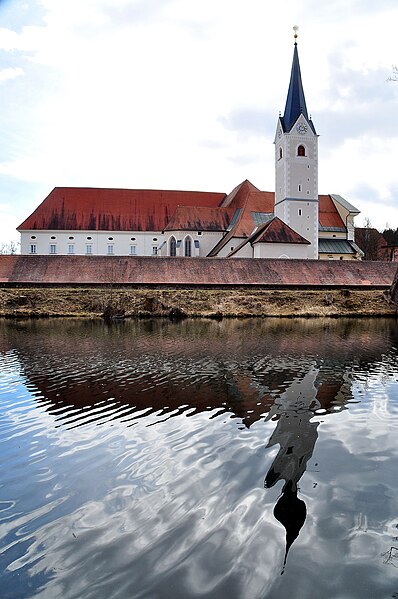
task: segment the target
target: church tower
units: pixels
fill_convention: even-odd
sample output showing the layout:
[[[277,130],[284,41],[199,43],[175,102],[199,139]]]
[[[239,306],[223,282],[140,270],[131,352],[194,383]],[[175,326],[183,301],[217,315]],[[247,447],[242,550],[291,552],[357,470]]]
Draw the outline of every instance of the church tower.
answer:
[[[308,259],[318,259],[318,137],[311,119],[308,115],[302,82],[297,47],[297,33],[298,27],[294,27],[294,47],[293,60],[289,88],[283,116],[279,116],[275,139],[275,165],[276,175],[275,198],[275,215],[282,220],[311,243],[308,247]]]

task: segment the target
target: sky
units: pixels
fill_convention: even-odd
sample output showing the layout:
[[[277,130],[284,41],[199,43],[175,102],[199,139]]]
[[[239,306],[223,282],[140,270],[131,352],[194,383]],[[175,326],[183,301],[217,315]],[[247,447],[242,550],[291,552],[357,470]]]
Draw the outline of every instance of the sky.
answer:
[[[299,25],[298,49],[307,107],[319,135],[319,193],[338,193],[361,211],[355,225],[362,226],[367,218],[377,229],[398,228],[398,82],[387,81],[398,62],[397,32],[398,4],[395,0],[285,0],[281,2],[257,0],[0,0],[0,244],[20,239],[15,229],[56,186],[197,190],[227,193],[246,178],[261,190],[275,190],[274,151],[273,142],[278,116],[285,106],[293,54],[293,25]]]

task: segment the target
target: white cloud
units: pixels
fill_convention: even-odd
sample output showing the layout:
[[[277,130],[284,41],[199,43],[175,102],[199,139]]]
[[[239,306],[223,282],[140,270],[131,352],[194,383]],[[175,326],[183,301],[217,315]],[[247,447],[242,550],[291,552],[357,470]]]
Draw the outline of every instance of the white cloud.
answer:
[[[0,72],[0,83],[4,82],[5,81],[14,79],[24,74],[24,73],[23,69],[19,67],[15,67],[15,68],[10,67],[8,68],[2,69]]]
[[[393,128],[398,87],[384,81],[396,58],[395,33],[398,11],[390,2],[381,3],[378,10],[352,2],[314,9],[312,0],[304,0],[299,7],[291,0],[279,5],[267,5],[259,0],[250,0],[245,5],[225,0],[191,3],[180,0],[93,0],[64,2],[60,0],[40,0],[41,19],[0,30],[0,46],[10,57],[2,72],[19,76],[24,85],[18,92],[7,87],[5,96],[0,100],[0,112],[5,115],[16,107],[20,117],[13,130],[16,145],[11,152],[0,145],[1,173],[51,188],[55,185],[97,185],[215,190],[228,192],[245,177],[263,189],[274,189],[273,133],[279,110],[283,110],[289,80],[293,41],[291,26],[298,21],[300,58],[307,103],[320,135],[320,193],[337,192],[362,209],[374,220],[379,217],[378,201],[390,211],[389,224],[398,226],[394,192],[398,187],[398,176],[394,164],[398,141]],[[361,199],[357,192],[362,188],[374,189],[374,198]],[[36,205],[33,195],[25,200],[26,216]]]

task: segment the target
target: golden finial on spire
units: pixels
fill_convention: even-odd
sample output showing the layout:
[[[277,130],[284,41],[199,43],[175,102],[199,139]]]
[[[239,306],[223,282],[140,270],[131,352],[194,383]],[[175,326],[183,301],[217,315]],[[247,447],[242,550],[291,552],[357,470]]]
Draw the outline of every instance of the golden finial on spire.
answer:
[[[296,24],[295,26],[293,26],[294,35],[295,43],[297,42],[298,32],[299,28]]]

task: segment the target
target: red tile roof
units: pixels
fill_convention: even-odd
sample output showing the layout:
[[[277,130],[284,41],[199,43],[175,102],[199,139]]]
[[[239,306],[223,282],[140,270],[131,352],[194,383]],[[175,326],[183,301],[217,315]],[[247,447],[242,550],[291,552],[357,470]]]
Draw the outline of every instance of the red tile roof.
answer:
[[[345,229],[345,225],[342,220],[330,196],[328,195],[319,195],[319,222],[320,226],[325,227],[336,227]]]
[[[232,236],[246,238],[252,233],[256,225],[253,219],[253,212],[272,213],[274,209],[274,193],[261,191],[246,179],[229,194],[205,192],[88,188],[55,188],[30,216],[17,229],[22,230],[95,230],[118,231],[159,231],[176,229],[185,230],[227,230],[235,213],[237,218],[233,221]],[[344,228],[344,224],[330,196],[319,195],[319,221],[321,226]]]
[[[270,221],[260,226],[256,232],[251,236],[252,243],[278,243],[301,244],[311,245],[309,241],[296,232],[289,226],[276,216]]]
[[[225,231],[228,227],[232,218],[233,210],[226,208],[219,208],[188,206],[178,206],[165,229],[169,231],[187,230],[198,231]]]
[[[303,244],[310,245],[310,242],[304,238],[276,216],[269,221],[258,226],[250,236],[237,246],[234,250],[229,253],[227,257],[230,257],[237,254],[240,249],[248,243],[254,244],[257,243],[274,243],[297,244]]]
[[[164,229],[178,205],[212,207],[217,207],[225,196],[225,193],[216,193],[176,191],[87,188],[64,188],[56,187],[31,215],[17,228],[21,230],[43,229],[48,230],[96,230],[119,231],[160,231]]]
[[[229,207],[238,195],[238,199],[242,193],[256,192],[261,191],[250,182],[247,179],[241,183],[237,186],[227,195],[224,198],[220,205],[220,206],[225,207]]]

